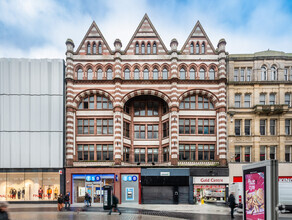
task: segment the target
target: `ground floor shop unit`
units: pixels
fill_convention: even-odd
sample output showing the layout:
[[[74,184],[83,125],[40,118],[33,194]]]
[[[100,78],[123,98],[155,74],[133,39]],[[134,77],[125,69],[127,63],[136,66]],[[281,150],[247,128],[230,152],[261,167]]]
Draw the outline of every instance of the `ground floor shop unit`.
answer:
[[[49,202],[56,202],[59,194],[64,192],[64,173],[63,169],[0,169],[0,201],[19,202],[38,202],[42,203]]]
[[[222,203],[222,204],[226,203],[228,196],[229,173],[227,167],[204,167],[200,168],[190,168],[190,178],[192,189],[192,195],[193,201],[191,202],[195,204],[204,202],[205,203]]]
[[[185,168],[170,169],[164,168],[141,168],[141,190],[142,204],[188,204],[190,196],[189,194],[190,190],[189,185],[189,169]]]
[[[140,168],[127,167],[129,168],[110,168],[106,167],[102,168],[66,168],[66,191],[70,193],[71,203],[84,203],[85,198],[85,194],[88,193],[91,198],[91,203],[98,203],[103,204],[105,196],[105,191],[104,191],[106,187],[111,187],[111,192],[118,198],[120,203],[133,203],[137,204],[141,203],[140,182],[141,176]]]

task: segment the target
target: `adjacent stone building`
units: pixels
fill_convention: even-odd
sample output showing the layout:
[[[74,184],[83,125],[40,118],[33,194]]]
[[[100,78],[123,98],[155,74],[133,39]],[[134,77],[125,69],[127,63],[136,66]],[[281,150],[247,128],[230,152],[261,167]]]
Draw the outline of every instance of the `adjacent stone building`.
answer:
[[[232,54],[228,56],[228,85],[227,89],[228,117],[228,145],[229,147],[228,158],[230,173],[230,183],[235,182],[240,182],[242,174],[242,165],[247,163],[260,161],[264,160],[275,159],[279,160],[279,176],[292,176],[291,163],[292,138],[291,127],[292,112],[291,107],[292,85],[292,54],[277,51],[267,50],[268,51],[259,52],[252,54]]]
[[[226,64],[225,39],[220,40],[216,49],[212,44],[200,23],[197,22],[183,46],[178,51],[178,42],[174,38],[170,43],[170,51],[165,45],[146,14],[123,51],[121,42],[118,38],[114,44],[114,51],[110,47],[94,21],[77,49],[71,38],[66,41],[67,48],[66,57],[66,168],[66,188],[71,191],[73,202],[80,202],[84,197],[85,190],[94,196],[94,202],[102,202],[102,196],[99,190],[106,185],[112,185],[119,198],[127,198],[132,192],[121,190],[127,184],[132,184],[134,180],[140,184],[132,186],[134,191],[138,190],[138,196],[133,199],[129,197],[128,202],[145,202],[141,195],[144,187],[140,185],[141,175],[141,170],[148,167],[160,169],[171,168],[201,166],[207,167],[218,166],[226,167],[227,163],[226,120]],[[175,189],[165,190],[166,198],[176,190],[180,190],[179,185],[175,185]],[[156,187],[150,184],[144,189],[148,192]],[[154,184],[164,186],[159,177]],[[192,199],[193,187],[190,196],[186,193],[187,201]],[[172,178],[171,170],[160,175],[168,175]],[[187,176],[188,171],[184,170],[182,176]],[[142,182],[149,183],[145,176]],[[180,184],[175,181],[168,181],[172,184]],[[207,176],[211,173],[207,171],[203,175]],[[174,172],[177,177],[180,172]]]

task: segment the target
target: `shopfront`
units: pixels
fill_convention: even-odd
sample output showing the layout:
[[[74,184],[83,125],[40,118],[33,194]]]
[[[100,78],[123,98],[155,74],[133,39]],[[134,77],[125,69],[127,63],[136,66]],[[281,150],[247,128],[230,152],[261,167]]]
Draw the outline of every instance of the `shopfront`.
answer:
[[[139,189],[140,184],[139,183],[139,175],[137,174],[122,174],[121,177],[121,187],[122,203],[132,203],[139,204],[140,200]]]
[[[26,170],[22,169],[12,169],[17,172],[8,172],[7,170],[0,172],[0,201],[9,201],[13,202],[30,201],[56,201],[58,196],[63,189],[63,170],[57,170],[53,169],[45,170],[38,169],[36,170],[30,169]]]

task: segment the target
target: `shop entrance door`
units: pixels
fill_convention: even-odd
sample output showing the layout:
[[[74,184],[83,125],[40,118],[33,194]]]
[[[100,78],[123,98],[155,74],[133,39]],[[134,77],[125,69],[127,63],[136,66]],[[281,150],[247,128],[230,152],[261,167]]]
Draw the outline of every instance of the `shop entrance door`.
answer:
[[[90,195],[92,199],[91,198],[92,203],[102,203],[103,201],[103,186],[102,182],[89,182],[91,183],[86,183],[86,192]]]

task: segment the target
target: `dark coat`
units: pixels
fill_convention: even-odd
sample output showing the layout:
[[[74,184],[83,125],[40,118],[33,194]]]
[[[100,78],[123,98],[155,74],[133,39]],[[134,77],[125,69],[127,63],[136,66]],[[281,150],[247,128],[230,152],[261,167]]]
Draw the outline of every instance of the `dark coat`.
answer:
[[[229,198],[228,199],[229,207],[231,208],[235,208],[236,203],[235,202],[235,198],[233,194],[230,194]]]
[[[64,198],[65,203],[66,202],[69,202],[70,199],[68,194],[66,194]]]
[[[60,204],[64,203],[64,201],[63,197],[58,197],[58,203]]]
[[[5,211],[0,211],[0,220],[9,220],[8,215],[9,214]]]
[[[117,205],[119,202],[118,198],[114,195],[112,197],[113,202],[112,200],[112,207],[117,207]]]

